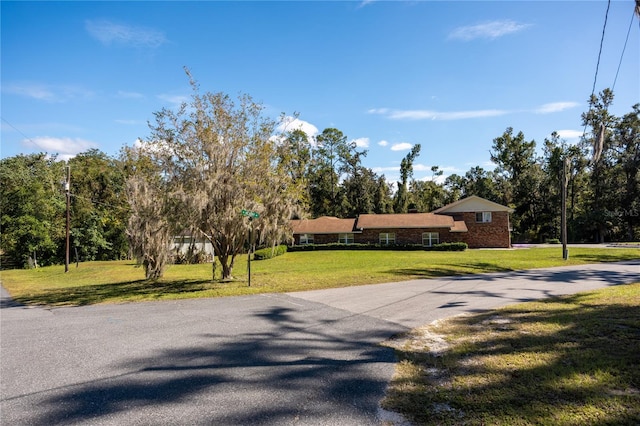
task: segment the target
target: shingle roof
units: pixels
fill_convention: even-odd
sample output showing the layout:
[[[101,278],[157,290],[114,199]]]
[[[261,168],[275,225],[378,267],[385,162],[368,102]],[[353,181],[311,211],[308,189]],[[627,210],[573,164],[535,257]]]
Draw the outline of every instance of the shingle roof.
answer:
[[[341,219],[334,217],[324,216],[316,219],[291,220],[291,224],[294,234],[329,234],[350,233],[354,232],[354,226],[356,219]]]
[[[508,207],[491,201],[474,195],[459,200],[435,210],[433,212],[438,214],[448,212],[448,213],[459,212],[493,211],[503,211],[513,213],[513,209]]]
[[[361,232],[365,229],[420,228],[448,228],[452,232],[467,232],[468,230],[464,221],[454,221],[452,216],[429,213],[409,213],[405,214],[362,214],[356,219],[340,219],[335,217],[325,216],[315,219],[290,220],[294,234],[333,234]]]
[[[406,228],[455,228],[453,217],[445,215],[438,215],[431,213],[407,213],[405,214],[361,214],[358,218],[356,226],[360,229]]]
[[[450,232],[468,232],[468,229],[465,222],[463,221],[454,221],[454,225],[450,230]]]

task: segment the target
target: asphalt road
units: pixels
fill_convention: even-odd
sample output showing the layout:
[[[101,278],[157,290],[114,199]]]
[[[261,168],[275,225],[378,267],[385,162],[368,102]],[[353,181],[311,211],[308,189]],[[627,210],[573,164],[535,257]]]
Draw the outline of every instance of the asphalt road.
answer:
[[[436,279],[296,293],[227,298],[47,309],[16,306],[3,294],[0,313],[0,423],[4,425],[176,425],[380,425],[378,404],[394,371],[394,353],[377,344],[397,333],[445,317],[466,312],[475,312],[513,303],[640,280],[640,261]]]

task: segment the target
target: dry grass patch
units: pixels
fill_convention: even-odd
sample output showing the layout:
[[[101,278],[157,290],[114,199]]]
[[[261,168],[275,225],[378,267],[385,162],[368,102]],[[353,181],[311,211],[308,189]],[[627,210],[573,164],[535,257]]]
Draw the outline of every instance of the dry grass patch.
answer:
[[[640,425],[640,283],[612,287],[598,291],[517,305],[479,315],[456,317],[418,329],[390,343],[397,351],[401,360],[384,404],[385,409],[396,411],[419,425],[463,424],[474,425],[575,425],[594,424]]]

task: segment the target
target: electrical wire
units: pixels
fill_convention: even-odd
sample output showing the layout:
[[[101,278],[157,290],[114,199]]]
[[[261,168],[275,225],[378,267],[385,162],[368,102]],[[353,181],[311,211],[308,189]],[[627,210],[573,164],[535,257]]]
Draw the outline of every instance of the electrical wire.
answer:
[[[602,32],[600,44],[599,51],[597,59],[596,67],[594,79],[591,95],[589,99],[590,103],[593,98],[595,91],[600,63],[602,51],[606,29],[608,18],[610,8],[611,0],[608,0],[607,7],[605,14],[605,18],[603,27]],[[587,122],[584,125],[582,138],[584,141],[586,134]],[[596,141],[594,145],[594,157],[597,150],[598,141]],[[589,112],[592,110],[590,105]]]
[[[117,207],[111,204],[106,203],[99,201],[94,200],[89,198],[74,194],[75,193],[69,193],[70,196],[76,198],[91,202],[91,203],[101,205],[112,208],[117,208]],[[0,119],[20,134],[26,139],[32,142],[33,143],[32,139],[30,138],[3,117],[0,117]]]
[[[1,120],[3,121],[13,129],[16,131],[26,139],[32,143],[32,144],[36,145],[34,141],[29,137],[26,135],[16,127],[3,117],[0,117]]]
[[[594,80],[592,90],[591,96],[594,96],[595,90],[597,79],[602,51],[606,28],[607,24],[609,11],[611,2],[611,0],[608,0],[607,8],[606,10],[604,23],[601,38],[599,50],[596,67]]]
[[[614,91],[618,76],[621,66],[624,55],[629,38],[629,37],[636,11],[634,10],[631,15],[631,19],[629,25],[625,41],[623,48],[618,66],[612,87],[611,91]]]

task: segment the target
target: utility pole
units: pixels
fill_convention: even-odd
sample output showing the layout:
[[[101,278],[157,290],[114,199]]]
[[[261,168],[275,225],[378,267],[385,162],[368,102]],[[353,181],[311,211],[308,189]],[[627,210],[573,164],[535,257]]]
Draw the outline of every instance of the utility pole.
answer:
[[[567,193],[568,181],[567,170],[568,166],[569,158],[565,156],[562,167],[561,180],[562,187],[561,190],[561,232],[562,246],[563,260],[568,260],[567,237],[567,225],[566,221],[567,207]]]
[[[69,272],[70,247],[70,167],[68,164],[66,167],[66,179],[65,183],[66,203],[66,248],[65,262],[65,273]]]

